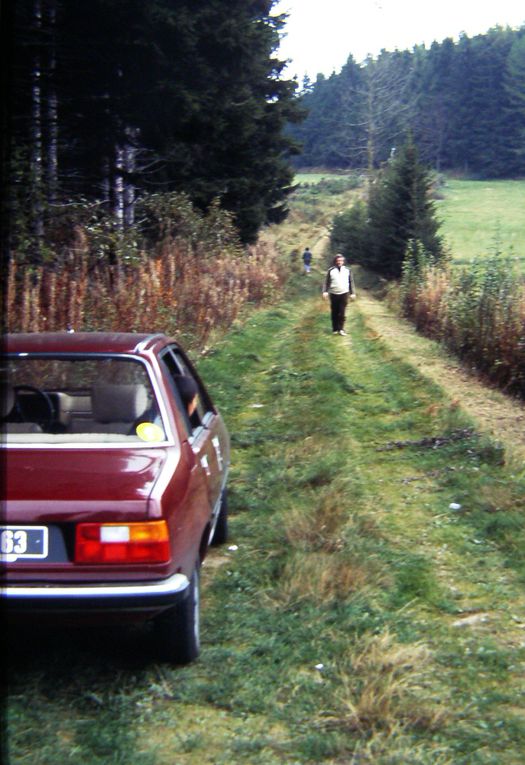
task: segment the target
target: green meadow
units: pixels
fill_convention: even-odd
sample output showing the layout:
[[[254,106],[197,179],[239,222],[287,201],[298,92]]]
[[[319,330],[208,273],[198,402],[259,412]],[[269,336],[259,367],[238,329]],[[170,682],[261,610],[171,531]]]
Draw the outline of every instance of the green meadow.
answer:
[[[443,199],[437,201],[438,216],[442,221],[442,232],[454,259],[459,262],[467,262],[472,259],[497,252],[520,261],[522,269],[525,270],[525,180],[502,180],[478,181],[447,179],[442,191]]]
[[[294,182],[297,184],[316,184],[323,180],[339,179],[346,176],[344,173],[323,172],[304,172],[295,174]]]

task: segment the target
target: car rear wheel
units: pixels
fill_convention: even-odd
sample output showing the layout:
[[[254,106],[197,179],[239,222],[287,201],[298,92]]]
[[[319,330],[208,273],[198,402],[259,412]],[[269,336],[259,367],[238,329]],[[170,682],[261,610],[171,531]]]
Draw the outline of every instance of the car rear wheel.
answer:
[[[183,600],[157,617],[154,622],[154,633],[158,655],[162,661],[179,664],[186,664],[197,658],[200,652],[200,578],[198,565],[191,576],[186,596]]]
[[[228,538],[228,504],[227,489],[225,488],[221,492],[220,507],[218,517],[212,541],[212,545],[220,545],[225,543]]]

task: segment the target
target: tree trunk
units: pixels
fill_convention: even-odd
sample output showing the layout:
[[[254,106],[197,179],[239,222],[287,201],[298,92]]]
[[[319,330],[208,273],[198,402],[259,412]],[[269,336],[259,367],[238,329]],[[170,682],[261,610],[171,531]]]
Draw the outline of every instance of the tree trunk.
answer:
[[[35,241],[36,254],[39,255],[44,234],[44,221],[42,195],[43,189],[42,161],[43,149],[42,120],[42,68],[40,46],[36,45],[34,50],[31,74],[31,95],[32,103],[31,126],[31,152],[30,169],[32,189],[32,231]],[[33,11],[33,23],[36,40],[40,38],[42,27],[42,13],[41,0],[34,0]]]
[[[115,220],[116,229],[122,230],[124,225],[124,171],[125,149],[118,145],[115,148],[115,166],[116,170],[113,182],[113,212]]]
[[[46,165],[45,172],[47,204],[56,204],[58,188],[58,101],[56,87],[56,0],[47,0],[47,27],[49,31],[49,45],[47,49],[46,81],[47,87],[46,128]]]
[[[138,131],[133,128],[127,128],[126,134],[130,140],[125,146],[124,151],[124,167],[125,171],[124,188],[124,225],[127,227],[133,225],[135,218],[135,186],[132,180],[136,170],[136,157],[137,153],[136,144],[136,139],[138,136]]]

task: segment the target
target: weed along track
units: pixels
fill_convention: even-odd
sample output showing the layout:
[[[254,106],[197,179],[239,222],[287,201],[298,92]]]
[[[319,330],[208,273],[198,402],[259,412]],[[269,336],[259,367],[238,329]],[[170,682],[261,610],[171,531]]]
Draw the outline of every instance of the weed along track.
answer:
[[[238,325],[198,366],[205,380],[214,382],[214,394],[234,437],[230,487],[231,540],[213,555],[203,569],[203,649],[200,661],[184,668],[150,664],[140,658],[140,637],[129,636],[125,655],[106,639],[92,649],[79,639],[48,643],[39,657],[14,658],[9,715],[17,763],[66,761],[74,750],[77,762],[171,765],[274,765],[358,763],[362,765],[522,765],[525,740],[523,706],[525,655],[524,475],[505,463],[504,450],[486,439],[445,391],[397,356],[370,331],[358,302],[349,308],[348,338],[331,335],[328,312],[311,280],[288,303],[256,313]],[[41,757],[34,759],[34,736],[37,730]]]

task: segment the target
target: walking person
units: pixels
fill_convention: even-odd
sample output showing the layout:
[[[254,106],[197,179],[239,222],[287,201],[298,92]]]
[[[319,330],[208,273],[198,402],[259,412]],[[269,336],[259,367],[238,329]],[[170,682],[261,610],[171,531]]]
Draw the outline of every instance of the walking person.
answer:
[[[331,311],[332,330],[334,334],[347,335],[344,329],[346,309],[349,297],[354,300],[356,296],[353,278],[350,268],[345,265],[345,257],[341,254],[337,254],[334,259],[332,265],[328,270],[326,274],[323,292],[323,299],[330,299]]]
[[[311,270],[312,253],[311,252],[309,247],[306,247],[303,253],[302,257],[304,265],[305,274],[309,274]]]

